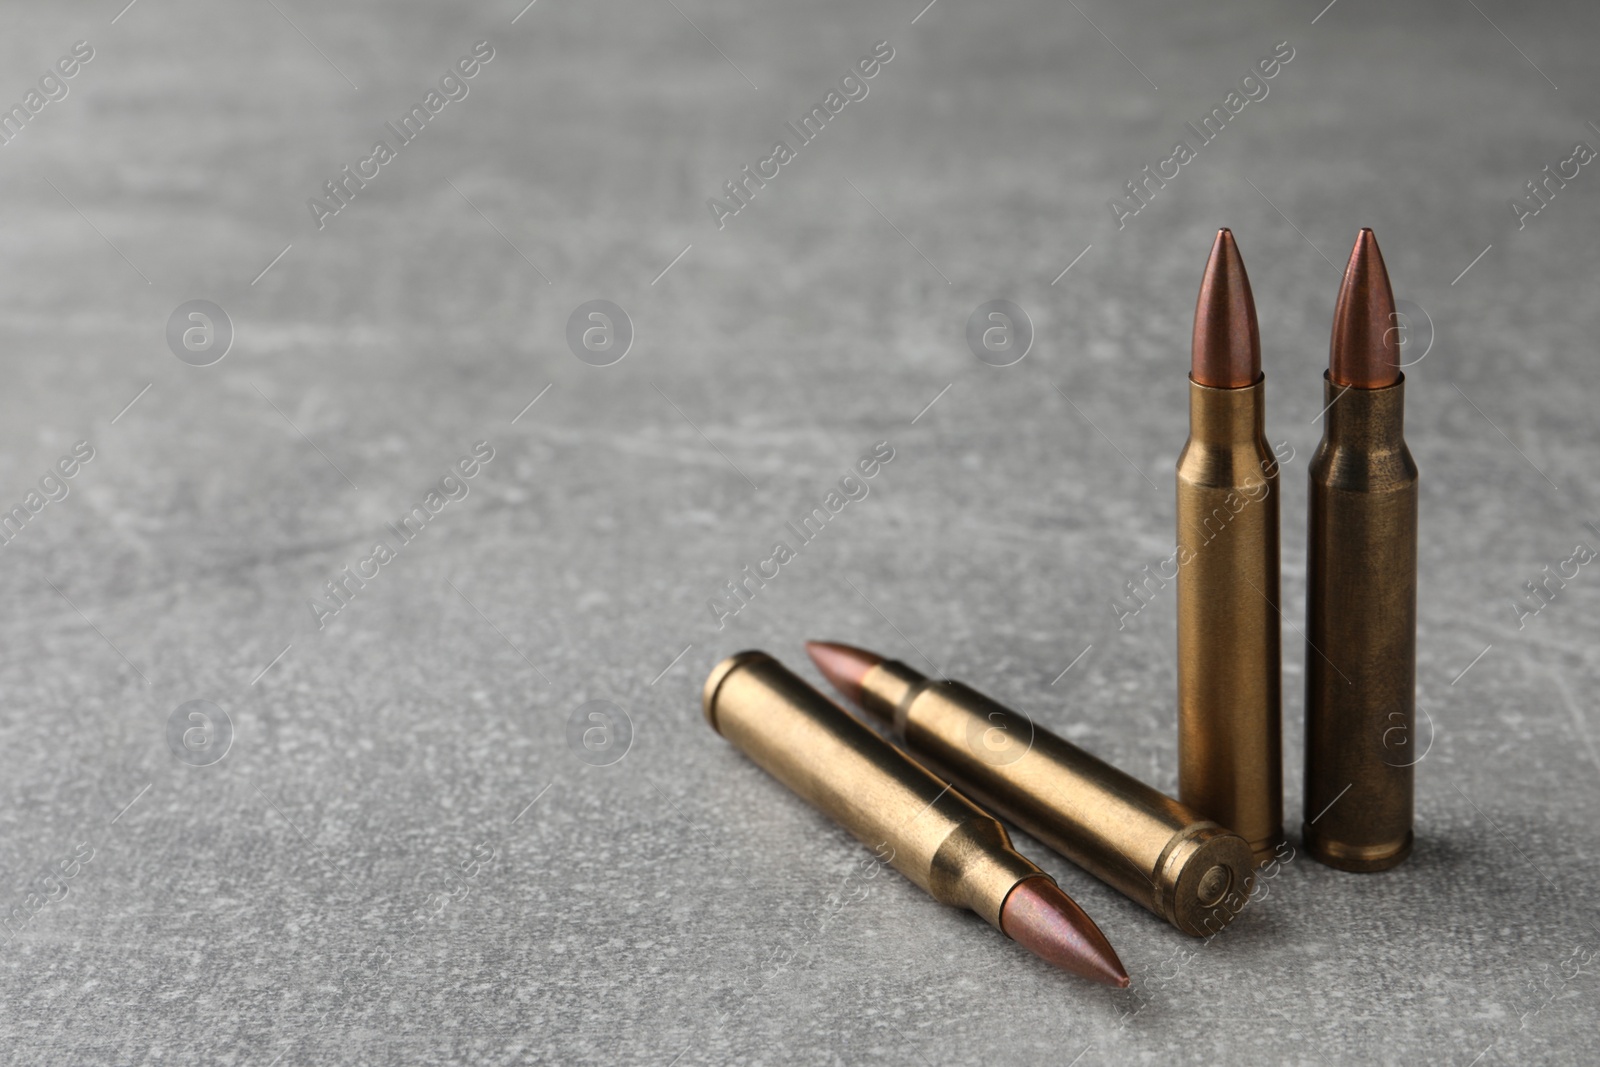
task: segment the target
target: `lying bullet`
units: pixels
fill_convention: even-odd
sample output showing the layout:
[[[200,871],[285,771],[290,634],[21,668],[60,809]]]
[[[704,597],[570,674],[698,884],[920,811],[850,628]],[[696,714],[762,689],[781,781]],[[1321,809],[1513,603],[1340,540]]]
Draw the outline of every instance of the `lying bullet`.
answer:
[[[1270,858],[1283,837],[1282,800],[1278,465],[1264,434],[1264,386],[1257,319],[1250,284],[1230,230],[1219,230],[1203,278],[1194,321],[1190,383],[1190,435],[1177,463],[1178,795],[1183,803],[1246,838],[1258,863]]]
[[[1371,229],[1361,230],[1346,268],[1336,308],[1324,392],[1324,437],[1310,465],[1306,679],[1306,759],[1304,840],[1308,851],[1321,862],[1347,871],[1380,871],[1401,863],[1412,850],[1415,657],[1418,473],[1403,437],[1404,377],[1400,369],[1400,329],[1386,267]]]
[[[1130,983],[1124,967],[1100,930],[1045,872],[1015,851],[1002,824],[893,747],[766,653],[746,650],[723,661],[711,670],[702,697],[708,723],[761,767],[862,841],[937,900],[972,911],[1046,961],[1090,980],[1122,988]]]
[[[1251,850],[1241,837],[957,681],[932,681],[907,665],[845,644],[808,642],[809,655],[833,685],[872,716],[886,723],[914,756],[981,803],[1189,935],[1201,936],[1221,930],[1242,908],[1250,892],[1254,868]]]

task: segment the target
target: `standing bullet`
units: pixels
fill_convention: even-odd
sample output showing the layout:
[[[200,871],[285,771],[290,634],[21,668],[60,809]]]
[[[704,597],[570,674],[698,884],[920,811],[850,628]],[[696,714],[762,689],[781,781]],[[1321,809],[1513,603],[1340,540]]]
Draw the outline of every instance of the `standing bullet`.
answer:
[[[1324,435],[1310,466],[1306,680],[1306,761],[1304,841],[1309,852],[1321,862],[1346,871],[1380,871],[1401,863],[1411,852],[1414,772],[1410,756],[1414,713],[1418,472],[1403,438],[1404,387],[1394,300],[1384,262],[1371,229],[1362,229],[1346,267],[1335,313],[1325,390]]]
[[[934,682],[905,664],[848,645],[808,641],[808,653],[832,684],[869,714],[886,723],[911,754],[984,805],[1187,934],[1202,936],[1220,931],[1239,913],[1250,894],[1254,870],[1252,852],[1239,836],[958,681]]]
[[[766,653],[748,650],[722,661],[710,672],[702,696],[709,725],[774,777],[846,829],[937,900],[971,910],[1048,962],[1087,979],[1123,988],[1130,980],[1112,948],[1092,921],[1041,869],[1016,852],[1000,823],[870,730]]]
[[[1267,859],[1282,840],[1281,697],[1278,465],[1264,434],[1264,390],[1257,319],[1249,280],[1230,230],[1219,230],[1202,281],[1195,315],[1190,378],[1190,435],[1177,464],[1178,763],[1180,801],[1245,838],[1259,863]]]

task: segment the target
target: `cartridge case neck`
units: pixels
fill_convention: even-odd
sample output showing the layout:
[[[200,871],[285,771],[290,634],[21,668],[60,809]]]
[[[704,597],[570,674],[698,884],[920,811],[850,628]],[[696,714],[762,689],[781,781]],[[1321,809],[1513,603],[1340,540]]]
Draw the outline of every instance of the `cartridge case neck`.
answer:
[[[1395,453],[1404,449],[1404,376],[1390,386],[1374,389],[1337,385],[1325,371],[1324,379],[1325,419],[1325,443],[1358,449],[1366,453]]]
[[[1212,446],[1252,446],[1264,435],[1264,375],[1251,385],[1239,388],[1212,388],[1190,380],[1190,443]]]

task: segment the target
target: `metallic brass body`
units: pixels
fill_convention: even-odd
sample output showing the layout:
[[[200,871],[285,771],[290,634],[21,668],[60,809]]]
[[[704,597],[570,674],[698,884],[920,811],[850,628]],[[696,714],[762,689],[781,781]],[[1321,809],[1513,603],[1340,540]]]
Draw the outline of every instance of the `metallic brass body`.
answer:
[[[1190,435],[1177,464],[1177,528],[1178,728],[1179,798],[1184,804],[1239,834],[1249,843],[1258,863],[1270,858],[1283,838],[1278,466],[1264,434],[1264,378],[1246,388],[1220,389],[1190,383]]]
[[[1325,379],[1325,432],[1310,469],[1306,678],[1306,780],[1304,840],[1309,853],[1325,864],[1348,871],[1379,871],[1402,863],[1412,849],[1418,471],[1403,439],[1404,380],[1380,389],[1342,388]]]
[[[1007,832],[998,821],[924,769],[764,652],[744,651],[715,666],[704,687],[703,706],[710,726],[765,770],[870,847],[894,867],[941,902],[974,911],[1002,932],[1000,917],[1005,898],[1022,879],[1048,875],[1013,849]]]
[[[1240,837],[962,683],[933,681],[897,662],[887,660],[870,670],[863,682],[862,707],[887,722],[915,756],[989,808],[1186,933],[1198,936],[1220,931],[1242,907],[1250,889],[1254,865],[1250,849]]]

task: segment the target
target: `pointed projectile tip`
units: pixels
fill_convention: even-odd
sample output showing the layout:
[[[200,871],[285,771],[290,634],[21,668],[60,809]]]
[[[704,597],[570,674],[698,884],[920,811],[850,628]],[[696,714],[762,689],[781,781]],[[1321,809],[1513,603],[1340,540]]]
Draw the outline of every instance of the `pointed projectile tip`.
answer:
[[[1097,926],[1077,904],[1048,877],[1040,875],[1024,879],[1013,888],[1002,906],[1001,927],[1007,935],[1046,961],[1081,977],[1118,988],[1126,988],[1131,982],[1116,953]]]
[[[863,681],[872,668],[883,662],[883,658],[865,650],[839,643],[815,641],[807,641],[806,646],[807,653],[821,672],[837,690],[853,703],[860,704]]]
[[[1335,385],[1367,389],[1383,388],[1398,382],[1400,375],[1402,334],[1387,270],[1373,231],[1369,228],[1361,228],[1345,269],[1335,312],[1330,350],[1329,375]]]
[[[1215,388],[1240,388],[1252,385],[1261,377],[1259,329],[1251,286],[1236,243],[1229,229],[1218,230],[1204,273],[1194,319],[1191,376],[1200,385]]]

